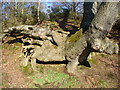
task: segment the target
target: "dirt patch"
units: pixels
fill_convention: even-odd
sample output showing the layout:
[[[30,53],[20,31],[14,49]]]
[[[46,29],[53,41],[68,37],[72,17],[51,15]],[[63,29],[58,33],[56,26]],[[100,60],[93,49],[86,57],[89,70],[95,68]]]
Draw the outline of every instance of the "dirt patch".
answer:
[[[100,54],[98,55],[96,55],[94,59],[95,60],[94,62],[96,63],[91,63],[91,67],[89,68],[82,66],[83,67],[79,66],[79,72],[83,73],[82,74],[82,77],[85,77],[85,80],[81,81],[88,84],[88,86],[87,84],[88,88],[117,88],[118,86],[118,77],[119,79],[118,74],[118,57],[115,55],[106,55],[106,57]]]
[[[29,83],[29,79],[25,77],[19,68],[20,60],[19,55],[20,57],[21,48],[21,44],[17,43],[18,44],[3,44],[2,55],[2,64],[3,62],[2,67],[2,71],[3,77],[2,75],[3,81],[3,87],[5,88],[9,88],[7,87],[12,88],[27,88],[27,84]]]

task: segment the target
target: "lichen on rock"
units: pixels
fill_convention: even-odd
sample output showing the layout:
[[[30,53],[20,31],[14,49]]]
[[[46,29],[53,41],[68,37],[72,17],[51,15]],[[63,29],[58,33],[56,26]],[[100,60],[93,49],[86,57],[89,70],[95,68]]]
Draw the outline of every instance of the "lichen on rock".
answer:
[[[70,36],[67,40],[65,46],[65,54],[68,60],[71,61],[75,59],[75,57],[80,55],[83,51],[87,45],[86,39],[86,35],[82,33],[82,28],[81,30],[76,32],[75,34]]]
[[[74,46],[75,42],[77,42],[80,38],[84,36],[83,31],[82,33],[82,29],[81,29],[78,31],[77,32],[66,39],[66,49],[65,47],[66,50],[72,48]]]
[[[74,34],[70,36],[67,40],[69,42],[73,42],[73,43],[77,41],[79,38],[83,36],[82,29],[81,29]]]

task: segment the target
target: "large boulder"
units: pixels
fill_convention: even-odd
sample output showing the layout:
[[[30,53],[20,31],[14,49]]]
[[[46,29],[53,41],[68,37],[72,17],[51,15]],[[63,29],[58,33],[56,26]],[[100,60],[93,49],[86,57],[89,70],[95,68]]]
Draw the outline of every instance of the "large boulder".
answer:
[[[36,70],[36,64],[35,66],[36,60],[47,62],[45,61],[61,61],[65,60],[65,52],[64,52],[66,40],[67,36],[68,36],[69,32],[64,31],[61,29],[60,28],[56,30],[52,30],[47,27],[34,26],[28,25],[19,25],[21,26],[13,27],[9,28],[9,29],[4,31],[5,33],[5,35],[11,36],[13,37],[14,35],[14,38],[18,38],[18,36],[22,36],[21,39],[23,43],[22,48],[22,52],[23,60],[21,64],[25,66],[27,66],[28,62],[28,60],[31,60],[31,63],[34,70]]]

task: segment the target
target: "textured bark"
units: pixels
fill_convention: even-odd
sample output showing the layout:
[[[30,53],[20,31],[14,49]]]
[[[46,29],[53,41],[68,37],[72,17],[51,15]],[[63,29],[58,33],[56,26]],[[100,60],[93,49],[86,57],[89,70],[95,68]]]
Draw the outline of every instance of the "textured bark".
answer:
[[[38,5],[37,15],[38,17],[37,18],[39,23],[40,21],[40,0],[39,0]]]
[[[86,61],[88,56],[89,56],[90,52],[96,51],[105,53],[109,54],[118,53],[119,48],[117,44],[114,42],[108,39],[106,36],[111,29],[116,20],[117,20],[118,16],[118,10],[119,6],[118,4],[120,3],[116,2],[103,2],[101,6],[91,23],[88,30],[81,36],[83,37],[81,37],[75,42],[71,42],[68,40],[66,44],[66,56],[69,61],[72,61],[68,63],[67,67],[70,67],[68,68],[67,68],[70,73],[73,73],[75,69],[76,71],[77,65],[78,64],[70,64],[73,63],[77,63],[76,58],[78,58],[79,63],[82,61]],[[74,70],[73,68],[74,66]],[[70,70],[71,68],[71,72]]]
[[[89,38],[89,41],[91,45],[92,48],[101,52],[104,52],[109,54],[118,53],[118,45],[112,41],[107,38],[106,36],[108,33],[112,28],[112,27],[118,18],[118,13],[119,3],[115,2],[108,2],[106,3],[102,3],[101,7],[98,12],[95,16],[95,18],[93,19],[89,28],[89,32],[88,30],[89,36],[88,34]]]
[[[99,6],[99,3],[97,2],[84,2],[84,9],[83,18],[80,28],[83,28],[84,33],[87,29],[88,31],[89,25],[90,27],[91,22],[93,19],[98,10]]]

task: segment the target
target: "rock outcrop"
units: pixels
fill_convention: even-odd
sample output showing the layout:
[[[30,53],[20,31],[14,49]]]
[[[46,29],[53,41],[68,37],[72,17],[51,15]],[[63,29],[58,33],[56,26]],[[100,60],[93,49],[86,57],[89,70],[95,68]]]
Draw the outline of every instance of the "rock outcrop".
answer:
[[[27,66],[28,60],[31,60],[31,63],[34,70],[37,70],[35,68],[36,59],[42,61],[46,62],[47,61],[61,61],[65,60],[65,51],[64,53],[66,39],[69,33],[70,32],[66,32],[61,29],[55,30],[50,30],[50,29],[46,27],[42,27],[26,25],[19,25],[21,26],[13,27],[9,28],[9,29],[4,31],[6,37],[7,36],[11,36],[15,38],[21,37],[19,38],[21,39],[23,43],[22,50],[22,55],[24,58],[21,64],[25,66]]]

